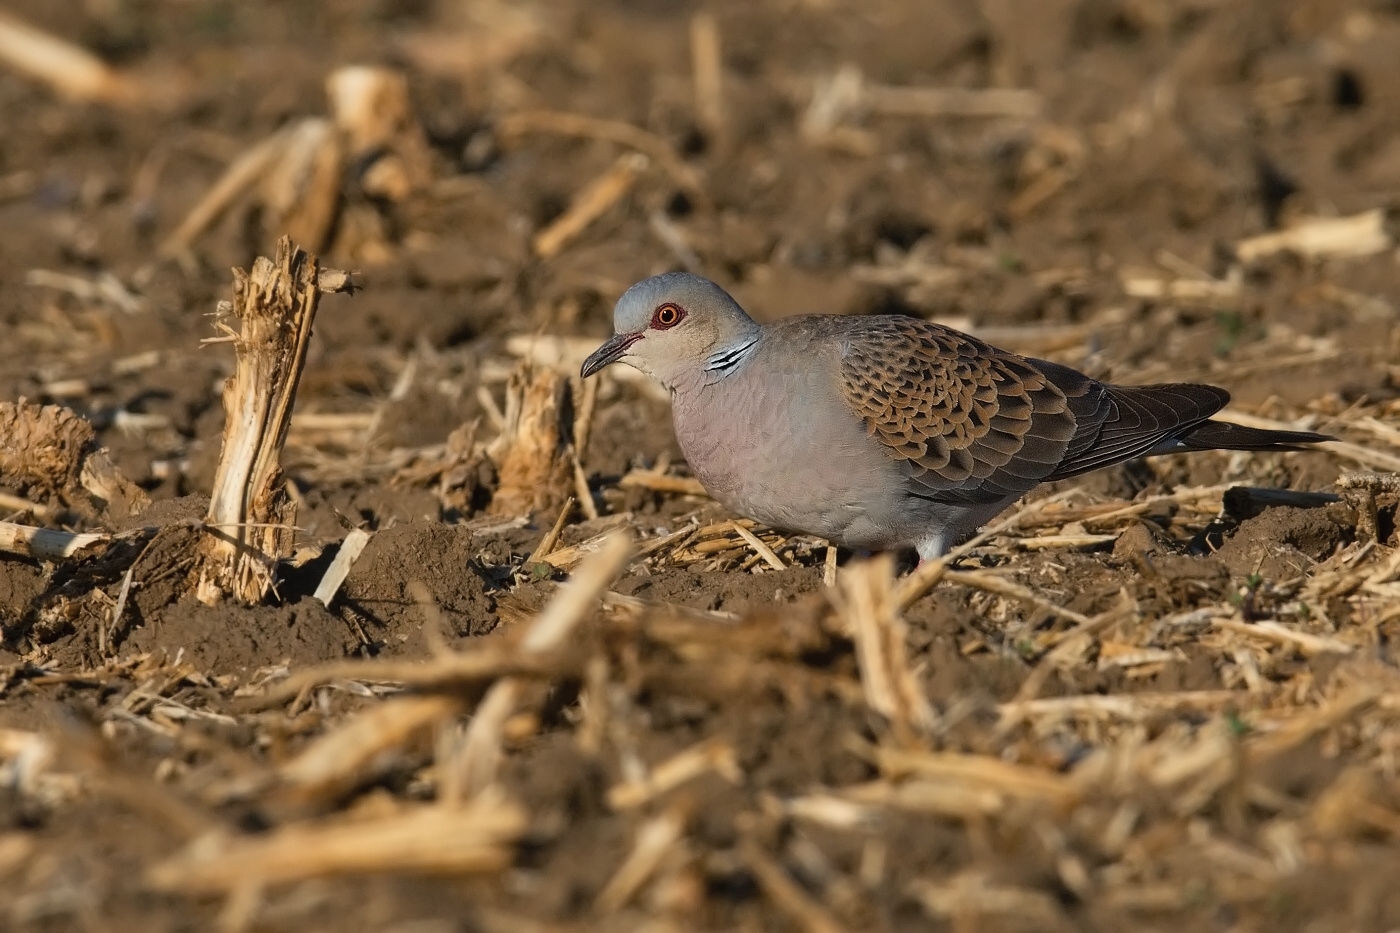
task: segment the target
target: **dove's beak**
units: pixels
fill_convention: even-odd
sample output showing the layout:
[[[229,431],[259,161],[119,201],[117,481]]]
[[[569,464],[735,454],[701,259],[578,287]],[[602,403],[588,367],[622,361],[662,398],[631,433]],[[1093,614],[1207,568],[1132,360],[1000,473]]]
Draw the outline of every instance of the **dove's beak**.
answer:
[[[642,338],[644,334],[639,332],[617,334],[602,345],[584,361],[581,371],[581,377],[586,378],[623,357],[627,352],[631,345]]]

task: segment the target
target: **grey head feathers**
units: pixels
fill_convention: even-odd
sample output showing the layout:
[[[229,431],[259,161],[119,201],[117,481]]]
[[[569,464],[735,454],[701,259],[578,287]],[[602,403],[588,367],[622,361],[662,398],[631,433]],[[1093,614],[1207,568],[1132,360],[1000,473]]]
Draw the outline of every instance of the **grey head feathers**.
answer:
[[[620,297],[614,309],[614,336],[587,360],[582,368],[585,377],[613,362],[626,362],[672,391],[683,382],[712,383],[735,371],[753,349],[762,330],[726,291],[704,277],[679,272],[659,275],[635,284]]]

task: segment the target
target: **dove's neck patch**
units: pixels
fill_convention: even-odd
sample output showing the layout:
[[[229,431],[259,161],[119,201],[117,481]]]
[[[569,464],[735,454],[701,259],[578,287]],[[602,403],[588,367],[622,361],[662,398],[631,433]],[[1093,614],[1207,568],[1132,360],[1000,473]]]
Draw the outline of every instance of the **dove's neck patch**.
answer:
[[[749,357],[758,340],[758,334],[744,336],[738,343],[723,348],[708,357],[702,369],[712,377],[706,381],[713,383],[734,373],[742,362]]]

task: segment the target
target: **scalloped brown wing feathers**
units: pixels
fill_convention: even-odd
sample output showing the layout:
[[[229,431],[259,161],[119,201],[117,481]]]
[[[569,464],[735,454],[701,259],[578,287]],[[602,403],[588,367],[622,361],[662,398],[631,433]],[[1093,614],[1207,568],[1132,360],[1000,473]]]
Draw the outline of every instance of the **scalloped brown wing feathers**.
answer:
[[[893,456],[912,465],[913,494],[948,502],[989,503],[1024,493],[1053,473],[1070,450],[1077,429],[1076,409],[1086,412],[1098,409],[1100,385],[1086,378],[1063,388],[1027,360],[938,325],[912,318],[882,317],[861,318],[859,326],[842,335],[845,344],[840,362],[842,393],[870,434],[883,442]]]

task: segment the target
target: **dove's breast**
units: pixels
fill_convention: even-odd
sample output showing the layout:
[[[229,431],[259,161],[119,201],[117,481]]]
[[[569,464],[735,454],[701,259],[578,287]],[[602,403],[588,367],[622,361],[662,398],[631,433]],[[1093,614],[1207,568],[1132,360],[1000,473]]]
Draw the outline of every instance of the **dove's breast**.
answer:
[[[716,499],[739,513],[778,528],[818,535],[858,549],[912,544],[904,529],[920,503],[906,497],[907,467],[888,455],[837,393],[831,354],[789,346],[778,363],[757,354],[729,377],[712,385],[679,386],[673,399],[677,440],[694,474]]]

